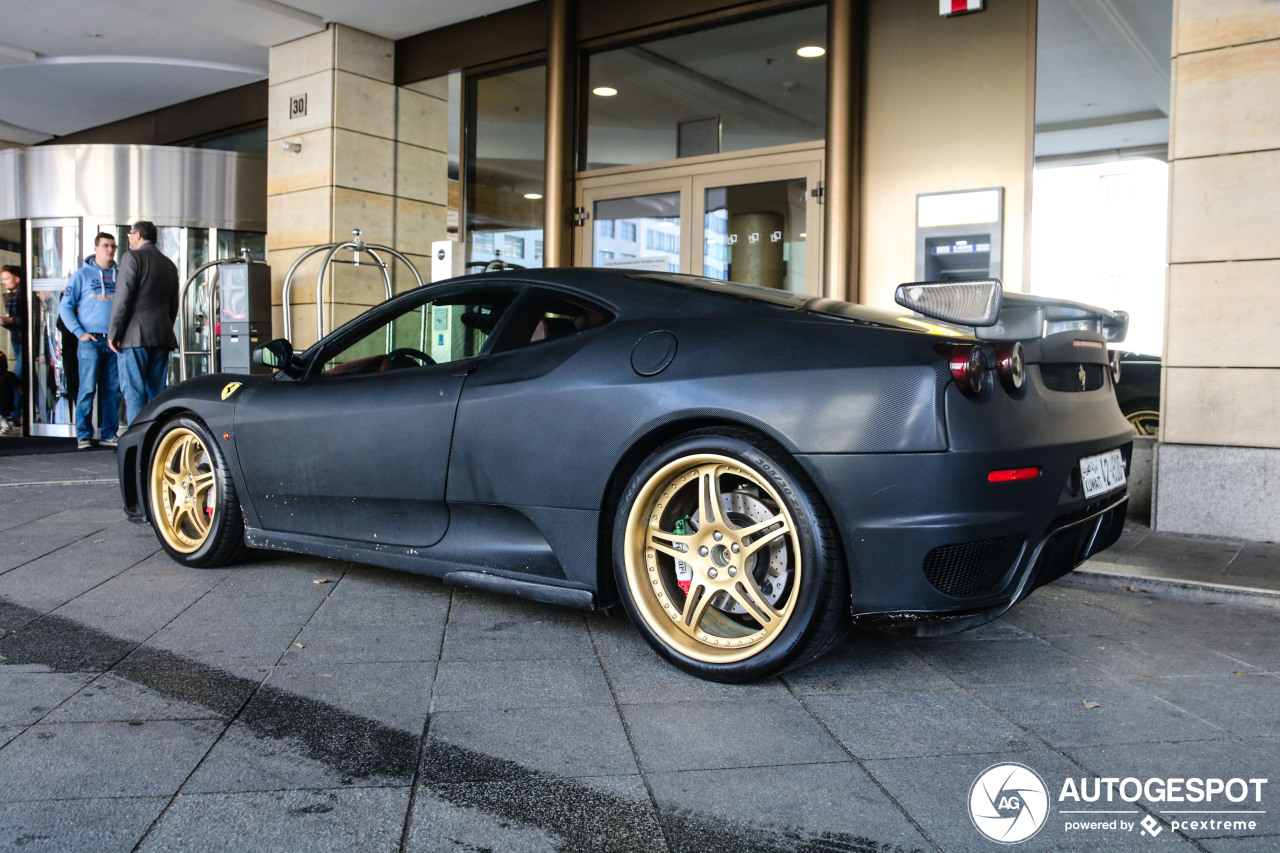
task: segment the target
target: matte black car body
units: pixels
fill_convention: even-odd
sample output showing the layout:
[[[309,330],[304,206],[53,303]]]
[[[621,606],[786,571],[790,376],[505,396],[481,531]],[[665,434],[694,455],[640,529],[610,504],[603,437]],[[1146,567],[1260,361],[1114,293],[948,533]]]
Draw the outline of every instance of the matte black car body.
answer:
[[[945,351],[956,342],[985,346],[972,337],[944,338],[894,314],[841,303],[680,281],[684,277],[591,270],[521,271],[455,279],[429,288],[508,283],[521,290],[476,358],[335,381],[306,376],[324,345],[416,294],[403,294],[329,336],[298,358],[304,375],[213,375],[181,383],[149,404],[119,443],[120,479],[126,511],[135,521],[149,519],[147,472],[157,435],[168,420],[188,412],[206,425],[234,481],[249,546],[353,560],[442,577],[452,582],[587,608],[608,606],[619,600],[610,557],[619,501],[629,479],[657,449],[686,434],[725,432],[767,445],[797,467],[833,520],[849,598],[840,604],[849,622],[941,633],[985,621],[1116,540],[1127,502],[1123,487],[1089,501],[1080,494],[1080,459],[1120,448],[1128,465],[1132,430],[1117,408],[1100,336],[1081,331],[1025,342],[1029,370],[1022,390],[1010,394],[989,372],[979,393],[966,396],[951,378]],[[552,291],[598,308],[609,322],[555,339],[515,347],[503,338],[535,293]],[[1101,375],[1100,385],[1057,391],[1047,388],[1040,366],[1082,374]],[[993,483],[989,472],[1031,466],[1042,471],[1035,479]]]

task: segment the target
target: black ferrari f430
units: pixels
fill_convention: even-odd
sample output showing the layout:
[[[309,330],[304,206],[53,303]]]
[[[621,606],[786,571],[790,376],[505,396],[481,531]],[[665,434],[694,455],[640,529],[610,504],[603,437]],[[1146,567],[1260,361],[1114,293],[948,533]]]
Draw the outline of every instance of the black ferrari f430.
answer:
[[[451,583],[584,608],[622,606],[649,643],[672,664],[701,678],[740,683],[800,665],[835,645],[853,625],[945,634],[988,621],[1114,542],[1122,530],[1133,431],[1116,404],[1110,343],[1123,338],[1128,316],[1075,303],[1002,292],[998,281],[907,284],[898,289],[899,312],[688,276],[574,269],[501,272],[444,281],[395,296],[296,354],[285,340],[272,341],[255,355],[275,373],[203,376],[173,387],[148,404],[119,443],[119,475],[127,514],[150,522],[172,558],[195,568],[233,563],[250,548],[285,550],[438,576]]]

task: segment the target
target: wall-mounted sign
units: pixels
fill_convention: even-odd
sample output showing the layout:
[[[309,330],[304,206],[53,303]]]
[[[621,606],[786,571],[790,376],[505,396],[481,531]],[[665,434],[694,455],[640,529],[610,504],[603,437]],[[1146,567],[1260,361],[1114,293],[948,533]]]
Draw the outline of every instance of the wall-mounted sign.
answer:
[[[303,117],[307,115],[307,95],[305,94],[290,97],[289,112],[289,119],[293,119]]]
[[[985,5],[985,0],[939,0],[940,4],[940,15],[947,17],[965,14],[984,10]]]

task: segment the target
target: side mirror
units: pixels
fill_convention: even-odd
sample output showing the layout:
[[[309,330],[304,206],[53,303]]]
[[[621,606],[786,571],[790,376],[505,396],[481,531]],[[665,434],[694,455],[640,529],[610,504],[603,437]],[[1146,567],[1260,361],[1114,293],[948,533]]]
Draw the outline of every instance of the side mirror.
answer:
[[[275,339],[264,345],[256,348],[252,352],[252,361],[256,364],[280,370],[290,377],[297,378],[302,374],[301,366],[295,360],[293,348],[287,339]]]

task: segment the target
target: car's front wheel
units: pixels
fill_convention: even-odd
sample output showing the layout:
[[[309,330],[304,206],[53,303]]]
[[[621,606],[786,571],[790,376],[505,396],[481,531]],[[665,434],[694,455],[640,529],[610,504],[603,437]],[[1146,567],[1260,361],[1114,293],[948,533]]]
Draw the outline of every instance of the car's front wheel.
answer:
[[[624,608],[645,637],[663,657],[687,672],[710,681],[742,682],[772,675],[808,661],[833,646],[847,631],[849,620],[849,581],[830,516],[807,478],[780,446],[744,430],[718,429],[693,432],[657,449],[637,470],[623,493],[615,519],[613,542],[614,570]]]
[[[176,560],[191,567],[205,568],[231,563],[245,554],[244,525],[240,507],[224,456],[204,424],[192,416],[179,416],[166,423],[155,440],[149,460],[147,474],[150,521],[163,547]]]

